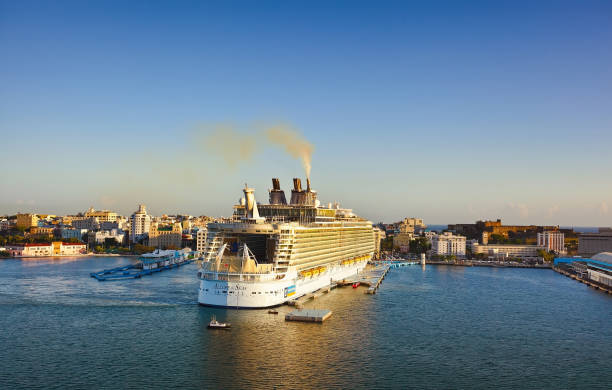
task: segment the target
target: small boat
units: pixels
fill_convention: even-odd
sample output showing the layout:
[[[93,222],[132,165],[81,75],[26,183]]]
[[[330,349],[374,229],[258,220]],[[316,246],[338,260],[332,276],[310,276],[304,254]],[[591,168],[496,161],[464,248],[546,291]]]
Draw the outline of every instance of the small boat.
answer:
[[[356,282],[351,285],[353,286],[351,287],[356,288],[360,286],[360,282]]]
[[[278,311],[274,309],[270,309],[269,311],[268,309],[268,314],[278,314]]]
[[[212,316],[211,320],[208,325],[208,328],[215,329],[229,329],[231,326],[231,324],[229,323],[218,322],[215,316]]]

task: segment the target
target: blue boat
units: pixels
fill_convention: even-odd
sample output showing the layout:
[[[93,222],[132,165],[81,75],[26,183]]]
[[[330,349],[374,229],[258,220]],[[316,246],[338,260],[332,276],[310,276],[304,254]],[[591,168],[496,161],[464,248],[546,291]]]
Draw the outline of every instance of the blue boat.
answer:
[[[158,250],[141,256],[137,264],[129,265],[101,271],[92,273],[89,275],[99,281],[133,279],[170,269],[179,267],[179,266],[193,262],[195,258],[195,254],[191,251],[186,249],[180,250]]]

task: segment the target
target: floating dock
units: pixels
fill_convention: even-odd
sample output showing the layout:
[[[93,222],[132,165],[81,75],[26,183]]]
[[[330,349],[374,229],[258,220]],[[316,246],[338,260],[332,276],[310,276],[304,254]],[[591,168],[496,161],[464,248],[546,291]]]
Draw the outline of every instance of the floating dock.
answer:
[[[139,268],[135,265],[124,266],[92,273],[89,275],[99,281],[107,281],[139,278],[143,276],[149,275],[171,269],[180,267],[181,266],[192,262],[195,260],[187,260],[183,262],[171,264],[151,269],[143,269]]]
[[[321,323],[329,318],[332,314],[331,310],[304,309],[302,310],[295,310],[290,313],[285,315],[285,320],[288,321],[315,322]]]

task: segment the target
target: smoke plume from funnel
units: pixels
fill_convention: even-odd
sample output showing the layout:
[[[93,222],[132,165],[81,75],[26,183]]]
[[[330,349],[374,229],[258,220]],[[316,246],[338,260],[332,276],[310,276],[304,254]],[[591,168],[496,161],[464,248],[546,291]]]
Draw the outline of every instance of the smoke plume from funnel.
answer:
[[[205,128],[204,137],[200,137],[200,141],[206,148],[210,152],[222,156],[226,162],[231,167],[235,167],[242,162],[251,160],[255,153],[258,151],[259,147],[256,136],[235,131],[231,125],[213,125],[215,126]]]
[[[282,125],[266,128],[265,133],[269,141],[284,148],[285,151],[295,158],[300,158],[306,172],[307,179],[310,177],[311,165],[311,158],[314,147],[310,142],[305,139],[296,131],[288,126]]]
[[[257,154],[262,152],[266,145],[279,147],[293,157],[301,160],[308,178],[310,177],[311,165],[311,156],[315,147],[299,133],[288,125],[280,124],[269,126],[262,125],[249,127],[242,131],[236,131],[234,126],[226,124],[218,124],[198,127],[195,132],[196,140],[201,144],[211,153],[221,156],[230,167],[234,167],[240,163],[249,161]]]

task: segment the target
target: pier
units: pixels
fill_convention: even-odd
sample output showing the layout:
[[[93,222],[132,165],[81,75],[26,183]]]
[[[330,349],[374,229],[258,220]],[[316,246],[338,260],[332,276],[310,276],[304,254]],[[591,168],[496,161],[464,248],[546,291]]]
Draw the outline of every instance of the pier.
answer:
[[[295,306],[296,308],[301,309],[304,305],[304,304],[312,299],[315,299],[331,291],[332,288],[336,287],[336,284],[332,284],[334,285],[327,286],[308,294],[306,294],[296,299],[287,302],[287,304],[291,306]]]
[[[171,269],[180,267],[181,266],[193,262],[193,260],[187,260],[180,263],[175,263],[151,269],[142,269],[134,265],[123,266],[98,272],[94,272],[90,274],[91,277],[96,279],[99,281],[107,281],[129,279],[134,279]]]
[[[290,313],[285,315],[285,320],[288,321],[315,322],[321,323],[329,318],[333,313],[329,310],[306,309],[304,310],[295,310]]]
[[[588,286],[606,293],[612,294],[612,289],[608,286],[598,283],[589,279],[583,278],[574,273],[569,272],[557,266],[556,266],[551,269],[563,275],[575,280],[583,283]]]
[[[395,266],[388,262],[378,262],[369,268],[364,269],[355,279],[339,281],[337,283],[338,286],[346,286],[358,283],[369,287],[365,292],[367,294],[374,294],[379,287],[390,268],[399,268],[399,266]]]

